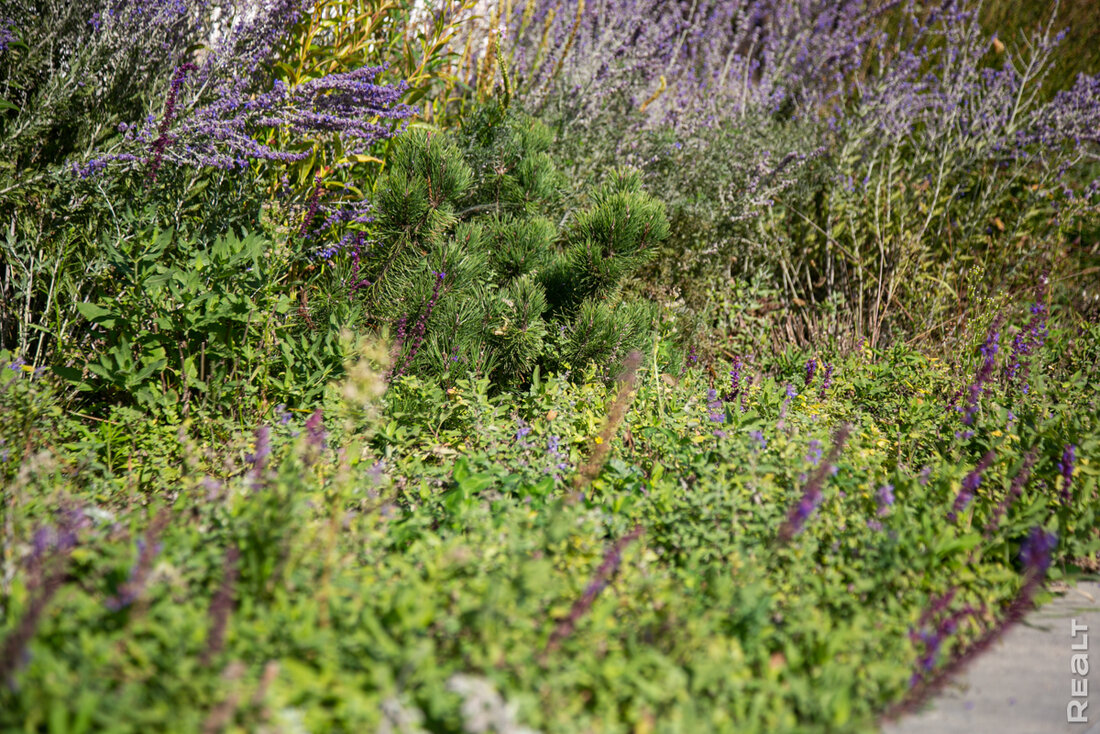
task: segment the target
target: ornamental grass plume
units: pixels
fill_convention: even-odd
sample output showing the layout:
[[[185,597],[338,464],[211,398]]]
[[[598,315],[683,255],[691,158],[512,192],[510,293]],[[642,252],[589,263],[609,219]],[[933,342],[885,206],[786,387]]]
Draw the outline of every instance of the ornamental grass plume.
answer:
[[[642,358],[640,353],[635,351],[630,353],[623,365],[623,369],[618,381],[618,390],[615,400],[610,409],[604,426],[587,461],[580,467],[574,479],[575,496],[579,495],[599,474],[608,458],[612,441],[633,399],[636,374]]]
[[[777,536],[778,542],[787,543],[804,528],[806,522],[823,499],[822,488],[827,476],[836,473],[836,462],[850,433],[850,426],[844,423],[834,434],[831,448],[824,461],[817,465],[804,487],[799,501],[790,509],[786,520],[780,528]]]

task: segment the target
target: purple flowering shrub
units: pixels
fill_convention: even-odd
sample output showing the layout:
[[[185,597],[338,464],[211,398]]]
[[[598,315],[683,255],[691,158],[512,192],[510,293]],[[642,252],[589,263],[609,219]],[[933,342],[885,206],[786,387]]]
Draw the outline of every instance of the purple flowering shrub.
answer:
[[[133,271],[120,264],[150,229],[171,227],[183,243],[166,248],[164,266],[173,274],[193,269],[183,253],[206,247],[229,232],[243,237],[262,228],[270,234],[271,280],[285,291],[269,324],[298,330],[297,346],[312,343],[324,351],[306,359],[314,367],[299,376],[315,385],[340,361],[339,332],[351,322],[349,302],[330,299],[307,256],[366,252],[373,213],[368,194],[389,142],[419,110],[405,99],[436,88],[447,53],[444,42],[461,18],[462,2],[409,18],[407,4],[364,1],[339,24],[333,14],[350,6],[287,0],[174,0],[167,2],[92,0],[65,3],[43,0],[4,7],[0,75],[0,119],[0,150],[13,164],[0,171],[0,211],[10,225],[0,237],[0,347],[16,350],[37,365],[64,362],[69,371],[103,358],[101,333],[76,306],[87,303],[114,305],[129,298]],[[191,330],[169,351],[232,342],[242,349],[238,334],[197,334]],[[202,364],[202,353],[168,360],[138,353],[132,363],[139,379],[124,392],[149,379],[143,369],[157,362]],[[148,334],[153,313],[137,309],[124,332]],[[249,274],[228,275],[231,282],[211,285],[209,270],[197,275],[213,290],[241,287]],[[178,374],[161,385],[160,394],[180,394]],[[301,303],[294,311],[284,305],[292,290]],[[250,338],[259,338],[251,324],[245,330]],[[424,86],[414,90],[401,76]],[[348,279],[366,288],[366,278]]]
[[[648,271],[651,280],[679,287],[695,309],[704,310],[708,293],[765,269],[793,307],[785,317],[791,331],[811,331],[815,319],[828,319],[833,298],[861,304],[844,327],[879,340],[888,329],[917,329],[925,317],[919,306],[931,295],[933,319],[941,319],[956,302],[948,292],[971,255],[993,273],[1012,272],[1019,260],[1039,262],[1059,226],[1096,214],[1099,188],[1085,165],[1097,157],[1096,76],[1082,76],[1068,89],[1054,93],[1043,85],[1059,54],[1058,15],[1017,38],[994,39],[970,3],[826,3],[749,0],[731,3],[620,2],[540,3],[515,6],[504,36],[512,97],[563,131],[556,149],[582,176],[595,177],[612,160],[625,160],[643,169],[654,192],[669,203],[674,234]]]
[[[163,163],[203,168],[242,169],[256,162],[292,163],[318,155],[333,161],[347,157],[367,156],[375,142],[392,136],[397,129],[388,122],[413,116],[415,109],[399,102],[408,88],[404,82],[394,85],[376,84],[383,67],[363,67],[317,77],[290,87],[277,78],[269,83],[262,69],[274,60],[277,49],[304,10],[288,0],[270,8],[256,8],[256,16],[233,27],[200,63],[185,62],[174,70],[161,116],[149,115],[143,124],[119,123],[122,141],[107,153],[75,168],[83,176],[92,175],[113,162],[127,162],[141,165],[152,179]],[[271,130],[291,134],[293,142],[285,147],[268,142]]]

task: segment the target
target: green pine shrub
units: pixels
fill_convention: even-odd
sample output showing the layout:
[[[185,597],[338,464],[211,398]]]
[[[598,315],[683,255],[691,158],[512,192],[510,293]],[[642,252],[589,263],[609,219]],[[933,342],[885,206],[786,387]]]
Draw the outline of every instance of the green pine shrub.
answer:
[[[457,135],[412,130],[397,148],[376,194],[376,240],[370,247],[359,272],[368,284],[363,289],[372,328],[390,329],[395,341],[392,375],[487,377],[499,387],[522,383],[538,368],[563,371],[592,361],[608,367],[647,343],[653,317],[650,304],[623,298],[622,284],[650,259],[670,231],[663,204],[643,191],[638,171],[618,169],[586,197],[582,210],[566,214],[559,226],[547,217],[565,183],[546,151],[551,141],[549,131],[536,121],[497,109],[486,109]]]

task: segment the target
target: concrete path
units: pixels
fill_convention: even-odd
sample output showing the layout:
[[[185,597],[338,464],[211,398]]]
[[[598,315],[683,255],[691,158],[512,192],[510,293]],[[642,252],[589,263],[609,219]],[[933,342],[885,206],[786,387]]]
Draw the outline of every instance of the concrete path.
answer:
[[[1013,627],[986,653],[974,661],[920,712],[884,726],[882,732],[888,734],[1100,734],[1100,581],[1087,579],[1043,607],[1032,611],[1023,622]],[[1080,718],[1087,718],[1087,722],[1071,723],[1066,709],[1072,700],[1088,704],[1080,710]],[[1085,666],[1083,659],[1074,660],[1074,655],[1087,655],[1087,674],[1081,675]],[[1071,620],[1075,620],[1079,630],[1076,637],[1071,636]],[[1077,694],[1087,690],[1087,696],[1072,697],[1075,685]]]

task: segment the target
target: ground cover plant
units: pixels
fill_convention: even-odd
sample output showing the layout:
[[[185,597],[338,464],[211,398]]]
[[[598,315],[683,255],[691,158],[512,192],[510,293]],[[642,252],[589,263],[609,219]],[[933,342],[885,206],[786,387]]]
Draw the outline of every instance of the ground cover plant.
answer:
[[[1006,3],[601,2],[437,3],[246,0],[223,2],[18,1],[0,15],[0,427],[0,728],[6,731],[863,732],[914,707],[1059,584],[1100,567],[1100,306],[1096,168],[1100,73],[1061,29],[1100,22],[1076,4],[1008,29]]]

